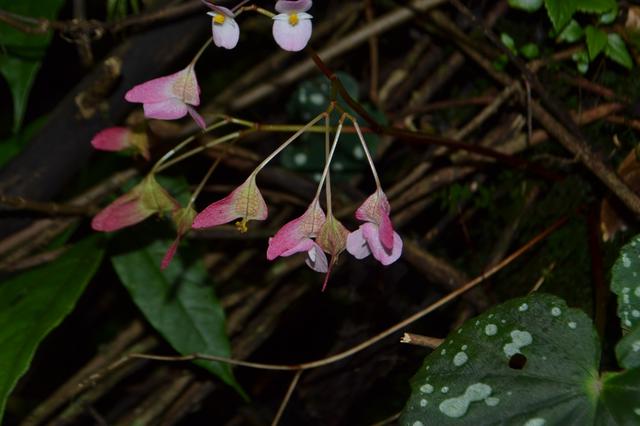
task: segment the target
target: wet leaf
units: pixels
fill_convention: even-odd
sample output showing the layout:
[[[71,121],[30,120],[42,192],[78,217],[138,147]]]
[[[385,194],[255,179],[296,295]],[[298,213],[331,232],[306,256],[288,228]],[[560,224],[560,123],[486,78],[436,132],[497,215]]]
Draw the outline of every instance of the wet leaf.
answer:
[[[640,235],[636,235],[629,243],[622,247],[619,256],[612,269],[611,289],[618,297],[618,315],[621,321],[623,329],[628,330],[640,323]]]

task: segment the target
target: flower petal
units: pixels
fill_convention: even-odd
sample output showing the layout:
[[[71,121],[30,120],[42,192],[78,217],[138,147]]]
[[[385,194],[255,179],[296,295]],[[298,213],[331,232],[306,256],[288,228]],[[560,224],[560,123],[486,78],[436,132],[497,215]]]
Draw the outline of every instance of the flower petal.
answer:
[[[328,273],[328,263],[327,258],[324,252],[317,244],[313,243],[313,245],[308,251],[307,258],[305,262],[309,267],[315,271],[323,273]]]
[[[299,20],[296,25],[289,24],[289,15],[285,14],[275,15],[274,19],[272,31],[276,43],[283,49],[287,51],[297,52],[305,48],[311,36],[312,28],[311,15],[301,12],[298,16]]]
[[[91,141],[92,146],[96,149],[104,151],[120,151],[131,147],[131,141],[129,137],[131,133],[129,129],[125,127],[112,127],[103,130],[96,134]]]
[[[170,120],[182,118],[187,114],[188,110],[187,105],[177,98],[171,98],[160,102],[150,103],[146,103],[143,105],[145,117],[165,120]]]
[[[154,210],[146,208],[143,204],[139,195],[135,191],[131,191],[118,198],[95,216],[92,220],[91,226],[95,231],[110,232],[139,223],[154,214]]]
[[[318,245],[314,241],[309,238],[304,238],[298,242],[298,244],[286,250],[279,255],[285,257],[298,253],[303,252],[309,251],[313,246]]]
[[[214,44],[219,47],[230,49],[235,48],[239,40],[240,30],[236,21],[232,18],[233,14],[229,10],[229,15],[224,16],[224,21],[221,25],[215,21],[215,17],[218,15],[215,11],[207,13],[212,16],[212,33]],[[220,7],[218,8],[222,9],[224,8]]]
[[[187,110],[189,114],[194,120],[198,126],[202,129],[206,129],[206,123],[203,117],[192,107],[191,106],[187,106]]]
[[[373,256],[381,263],[386,266],[396,261],[401,256],[403,244],[399,235],[394,232],[393,235],[394,240],[392,248],[389,251],[382,246],[380,239],[378,227],[374,224],[369,222],[360,226],[363,232],[363,235]]]
[[[125,94],[125,98],[128,102],[139,103],[150,103],[161,102],[169,98],[175,97],[173,92],[173,88],[177,81],[183,78],[185,70],[182,70],[176,73],[151,80],[134,87]]]
[[[302,239],[307,238],[315,237],[325,220],[325,215],[316,199],[307,209],[304,214],[284,225],[269,241],[269,245],[267,251],[267,259],[272,260],[279,256],[288,256],[288,254],[283,254],[293,247],[297,246]]]
[[[309,10],[312,6],[312,0],[296,0],[298,1],[277,0],[275,7],[276,11],[280,13],[295,12],[305,12]]]
[[[181,238],[179,235],[170,246],[164,256],[161,262],[161,270],[162,270],[166,269],[169,265],[175,254],[179,245]]]
[[[263,220],[267,218],[268,214],[268,210],[265,202],[257,186],[255,179],[255,175],[251,175],[248,179],[223,199],[213,203],[206,208],[195,217],[193,224],[193,228],[206,228],[215,226],[229,222],[239,218],[243,218],[247,220]]]
[[[362,227],[351,233],[347,236],[347,243],[346,247],[347,251],[351,254],[357,259],[361,259],[365,258],[371,254],[371,252],[365,239],[363,235]]]

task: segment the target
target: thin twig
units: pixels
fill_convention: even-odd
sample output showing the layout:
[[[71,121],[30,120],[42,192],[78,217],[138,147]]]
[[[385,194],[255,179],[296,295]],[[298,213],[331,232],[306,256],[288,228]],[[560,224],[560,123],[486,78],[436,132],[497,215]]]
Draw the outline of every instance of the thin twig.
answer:
[[[287,392],[282,402],[274,419],[271,424],[273,426],[277,426],[280,421],[292,394],[304,370],[297,370],[287,390]]]
[[[444,339],[437,338],[426,336],[410,333],[405,333],[400,340],[401,343],[410,344],[429,348],[434,349],[441,345]]]

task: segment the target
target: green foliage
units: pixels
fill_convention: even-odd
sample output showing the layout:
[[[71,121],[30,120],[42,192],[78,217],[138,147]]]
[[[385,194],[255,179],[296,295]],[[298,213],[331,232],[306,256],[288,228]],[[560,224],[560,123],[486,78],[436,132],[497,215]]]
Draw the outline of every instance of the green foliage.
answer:
[[[556,31],[561,31],[570,20],[576,12],[597,13],[605,13],[609,12],[617,7],[616,0],[545,0],[545,5],[550,19]]]
[[[609,58],[628,69],[630,69],[634,66],[630,55],[623,40],[618,33],[614,33],[608,34],[608,39],[607,44],[605,48],[605,55]]]
[[[181,354],[189,354],[197,352],[226,357],[230,357],[230,345],[226,334],[224,312],[215,296],[211,281],[201,260],[186,260],[197,258],[193,256],[183,256],[185,250],[182,246],[171,263],[164,271],[160,269],[160,263],[171,241],[157,240],[147,245],[112,257],[112,262],[119,277],[129,292],[133,300],[156,330]],[[215,362],[199,360],[194,362],[211,372],[242,393],[228,365]],[[133,240],[142,240],[138,233]]]
[[[625,368],[633,368],[640,367],[640,325],[637,325],[617,343],[615,350],[619,365]]]
[[[509,0],[508,2],[510,6],[519,9],[524,10],[528,12],[532,12],[536,11],[542,7],[543,0]]]
[[[618,297],[618,315],[622,323],[623,329],[628,330],[640,324],[640,235],[637,235],[627,244],[622,248],[619,256],[612,269],[611,289]]]
[[[41,61],[52,37],[51,33],[40,35],[27,34],[0,22],[0,72],[8,82],[13,98],[13,132],[16,133],[20,129],[26,109],[30,91],[38,71],[41,65]],[[24,16],[51,19],[55,18],[63,4],[65,0],[50,0],[46,1],[34,0],[0,0],[0,9]]]
[[[28,369],[39,344],[73,309],[82,293],[99,266],[103,255],[102,239],[98,236],[93,236],[75,245],[53,263],[19,274],[0,284],[0,349],[0,414],[1,422],[7,398],[19,379]]]
[[[607,43],[607,34],[602,30],[590,25],[585,29],[586,41],[590,60],[593,61],[601,51],[603,51]]]
[[[140,4],[139,0],[107,0],[107,16],[109,21],[125,18],[129,13],[130,9],[132,13],[136,14],[140,12]]]
[[[584,30],[576,20],[572,19],[564,28],[557,37],[557,41],[560,42],[572,43],[576,42],[584,37]]]
[[[598,372],[600,353],[598,338],[591,321],[582,311],[568,308],[562,299],[547,294],[535,294],[530,296],[509,301],[465,323],[460,329],[453,333],[428,357],[412,381],[412,394],[406,406],[401,421],[402,425],[417,426],[430,424],[447,425],[471,424],[475,425],[498,424],[532,425],[581,424],[631,424],[630,420],[638,420],[640,415],[634,411],[638,406],[638,369],[600,378]]]

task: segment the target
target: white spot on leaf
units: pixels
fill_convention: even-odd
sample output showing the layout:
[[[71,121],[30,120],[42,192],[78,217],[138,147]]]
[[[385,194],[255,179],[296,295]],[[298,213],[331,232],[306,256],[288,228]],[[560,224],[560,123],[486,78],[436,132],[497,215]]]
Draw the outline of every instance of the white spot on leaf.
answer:
[[[560,308],[556,307],[553,307],[551,310],[551,314],[555,317],[557,317],[561,315],[561,311]]]
[[[481,383],[476,383],[469,386],[463,395],[458,397],[447,399],[441,402],[439,406],[439,410],[448,417],[457,418],[463,417],[466,413],[471,403],[484,400],[490,396],[492,391],[491,386]]]
[[[533,419],[529,419],[524,425],[525,426],[543,426],[546,424],[546,420],[542,418],[531,418]]]
[[[497,326],[494,324],[487,324],[489,325],[485,326],[485,334],[489,336],[492,336],[496,334],[497,332]]]
[[[572,321],[568,323],[569,328],[574,329],[576,329],[577,325],[575,322]]]
[[[427,384],[424,385],[420,387],[420,391],[428,394],[432,393],[434,389],[433,386],[427,383]]]
[[[528,305],[527,303],[523,303],[523,304],[519,306],[518,310],[521,312],[524,312],[528,310]]]
[[[530,333],[526,331],[514,330],[510,334],[512,342],[505,344],[503,348],[505,355],[509,358],[515,354],[520,352],[521,348],[531,344],[533,340]]]
[[[458,367],[463,365],[467,362],[468,358],[467,354],[464,352],[459,352],[454,356],[453,360],[453,364]]]

